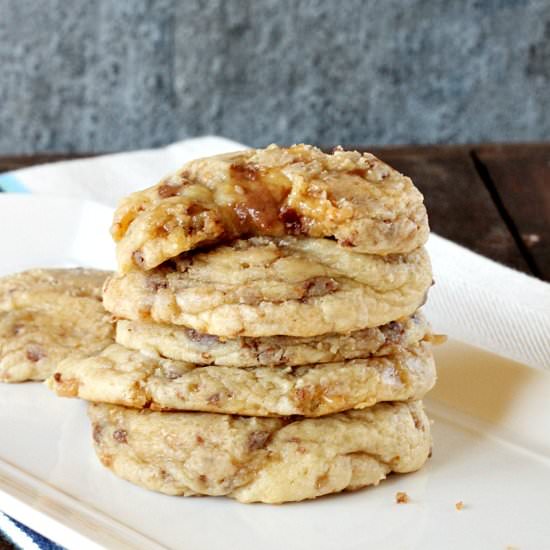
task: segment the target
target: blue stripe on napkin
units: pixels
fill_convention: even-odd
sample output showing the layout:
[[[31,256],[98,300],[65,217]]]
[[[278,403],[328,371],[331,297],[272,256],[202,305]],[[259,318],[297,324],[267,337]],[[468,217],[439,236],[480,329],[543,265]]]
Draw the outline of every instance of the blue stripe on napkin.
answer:
[[[19,193],[28,193],[30,192],[16,177],[13,173],[8,172],[6,173],[0,174],[0,191]]]
[[[0,533],[0,549],[5,550],[26,550],[30,549],[51,550],[64,550],[64,548],[54,543],[48,539],[12,518],[2,513],[2,527],[4,528]]]

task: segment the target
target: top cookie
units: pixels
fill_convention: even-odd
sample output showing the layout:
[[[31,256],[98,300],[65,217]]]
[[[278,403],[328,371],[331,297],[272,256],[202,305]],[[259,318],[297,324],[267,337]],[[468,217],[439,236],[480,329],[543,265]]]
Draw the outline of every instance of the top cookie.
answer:
[[[329,155],[312,146],[298,144],[287,149],[272,145],[263,150],[250,150],[191,161],[180,170],[151,188],[135,193],[123,200],[116,211],[112,227],[113,238],[118,242],[117,254],[120,271],[126,272],[133,267],[149,270],[182,253],[201,246],[243,237],[296,235],[334,238],[343,246],[352,247],[358,252],[374,254],[408,253],[426,242],[429,230],[422,194],[414,187],[412,181],[370,154],[337,150]]]

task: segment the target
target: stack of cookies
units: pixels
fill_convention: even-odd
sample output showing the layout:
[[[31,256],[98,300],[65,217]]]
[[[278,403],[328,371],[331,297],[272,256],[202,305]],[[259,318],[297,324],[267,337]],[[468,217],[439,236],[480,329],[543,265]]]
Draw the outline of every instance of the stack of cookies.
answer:
[[[430,261],[423,247],[429,232],[422,196],[411,181],[371,155],[337,150],[328,155],[313,147],[302,145],[287,148],[271,147],[193,161],[157,185],[126,198],[116,211],[112,232],[117,245],[118,272],[105,282],[103,306],[117,318],[116,343],[87,358],[70,358],[61,362],[47,383],[61,396],[78,396],[92,402],[89,409],[96,451],[103,464],[121,477],[152,490],[177,495],[226,495],[244,502],[280,502],[301,500],[378,483],[390,472],[410,472],[422,466],[431,452],[430,428],[420,400],[436,381],[428,324],[418,311],[432,282]]]

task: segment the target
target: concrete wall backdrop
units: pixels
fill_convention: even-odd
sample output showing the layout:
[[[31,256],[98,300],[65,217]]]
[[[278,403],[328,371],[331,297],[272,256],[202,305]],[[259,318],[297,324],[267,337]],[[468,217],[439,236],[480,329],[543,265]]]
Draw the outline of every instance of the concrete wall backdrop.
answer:
[[[254,145],[303,141],[324,144],[366,144],[550,140],[550,0],[254,0],[71,0],[0,0],[0,153],[103,151],[156,146],[189,136],[216,133]]]

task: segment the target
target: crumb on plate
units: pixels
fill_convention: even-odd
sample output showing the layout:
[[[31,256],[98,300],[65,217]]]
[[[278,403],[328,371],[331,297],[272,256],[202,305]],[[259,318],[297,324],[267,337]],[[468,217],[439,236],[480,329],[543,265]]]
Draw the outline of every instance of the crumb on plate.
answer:
[[[409,497],[407,493],[399,491],[400,492],[397,492],[395,497],[396,501],[396,503],[401,504],[410,502],[409,501]]]

